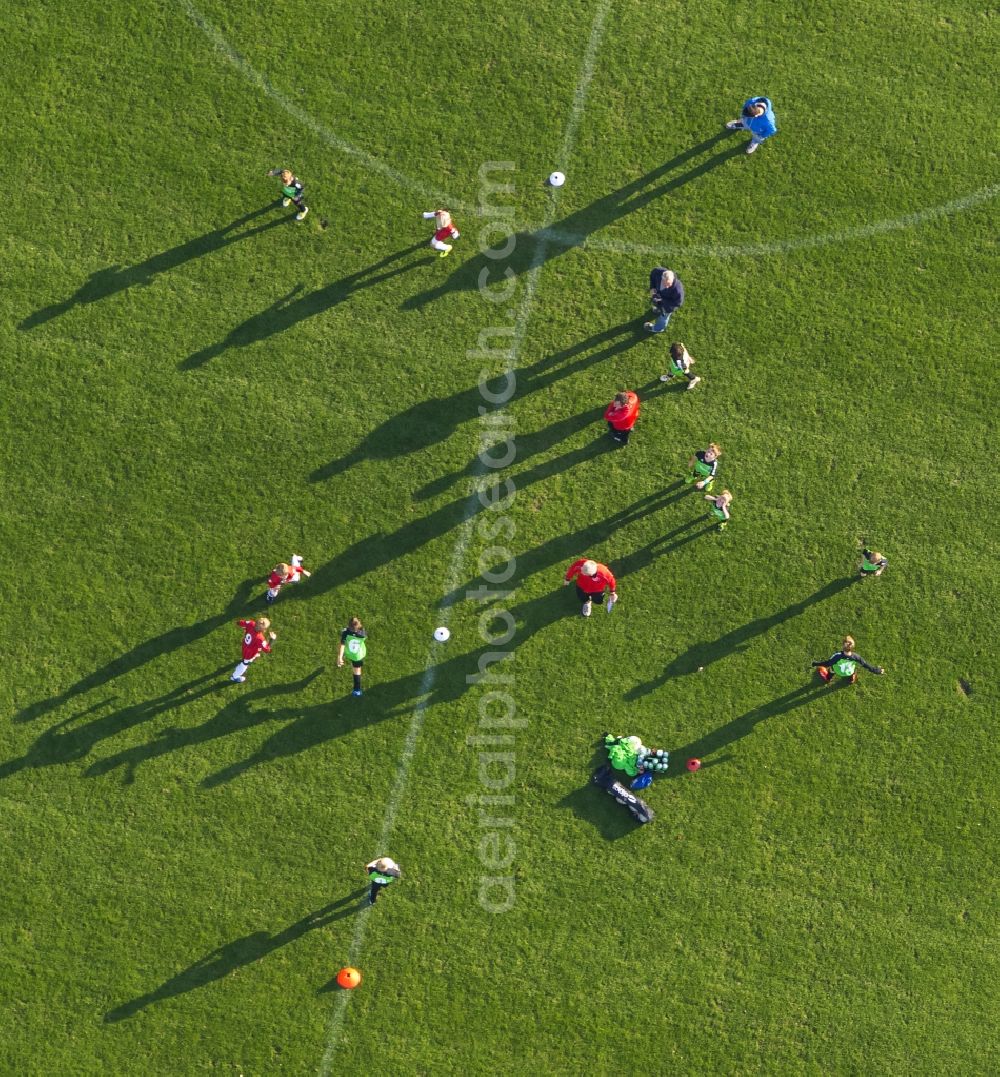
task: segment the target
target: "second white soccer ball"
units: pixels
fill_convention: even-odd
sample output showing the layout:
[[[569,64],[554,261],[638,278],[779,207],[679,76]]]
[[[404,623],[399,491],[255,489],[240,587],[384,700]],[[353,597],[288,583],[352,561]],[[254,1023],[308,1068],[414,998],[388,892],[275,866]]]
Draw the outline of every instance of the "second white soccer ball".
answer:
[[[558,171],[553,171],[548,178],[549,185],[556,188],[563,186],[566,178],[562,172]]]
[[[446,642],[450,637],[450,630],[445,626],[440,626],[433,631],[434,639],[439,642]]]

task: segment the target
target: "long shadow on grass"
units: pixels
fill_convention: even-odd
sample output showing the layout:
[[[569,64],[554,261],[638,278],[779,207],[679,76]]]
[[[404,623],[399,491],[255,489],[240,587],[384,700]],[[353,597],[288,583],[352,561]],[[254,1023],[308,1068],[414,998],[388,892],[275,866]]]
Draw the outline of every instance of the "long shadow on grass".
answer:
[[[669,679],[693,673],[725,657],[746,650],[752,640],[802,614],[811,607],[840,593],[851,586],[859,577],[845,577],[828,583],[811,595],[776,612],[757,619],[727,633],[715,640],[695,643],[671,661],[658,676],[627,691],[624,696],[625,700],[634,701],[658,689]]]
[[[368,888],[361,888],[309,914],[272,936],[267,931],[259,931],[225,944],[201,958],[188,968],[170,978],[156,989],[121,1005],[105,1014],[104,1022],[113,1023],[127,1019],[149,1006],[205,986],[263,958],[314,930],[324,928],[339,920],[355,914],[364,907],[361,902]]]
[[[521,275],[537,264],[538,243],[546,243],[544,263],[549,261],[582,244],[596,231],[632,213],[657,199],[690,183],[744,152],[745,145],[733,145],[660,183],[662,179],[714,147],[728,136],[724,130],[683,152],[637,179],[602,197],[545,229],[517,233],[510,237],[511,255],[501,261],[482,253],[459,265],[444,282],[404,301],[403,309],[418,309],[452,292],[473,290],[481,287],[480,279],[493,280],[495,286],[501,274]]]
[[[465,422],[493,410],[487,407],[483,388],[501,398],[513,388],[502,375],[465,388],[449,396],[420,401],[382,423],[363,438],[353,450],[314,470],[309,477],[312,482],[324,481],[347,470],[359,462],[375,459],[392,459],[415,452],[445,439]],[[647,336],[639,321],[631,320],[601,332],[516,371],[515,397],[519,400],[530,393],[549,387],[561,379],[627,350]],[[429,497],[446,489],[456,480],[476,470],[475,458],[468,468],[430,483],[415,496]],[[523,458],[522,439],[518,437],[518,457]]]
[[[297,681],[268,686],[244,692],[227,680],[200,694],[205,696],[210,691],[226,691],[238,694],[209,720],[197,726],[180,728],[174,727],[161,730],[153,741],[128,748],[92,763],[85,772],[88,777],[102,776],[119,767],[124,767],[123,782],[127,784],[132,782],[140,764],[181,749],[201,745],[209,741],[253,728],[266,719],[269,712],[254,709],[254,704],[283,695],[291,695],[303,690],[325,671],[323,666]]]
[[[832,694],[850,684],[846,680],[832,687],[821,682],[805,684],[768,703],[753,709],[721,726],[702,737],[681,746],[670,748],[670,766],[665,776],[675,778],[687,773],[685,763],[690,758],[704,759],[751,734],[762,722],[791,712]]]
[[[100,742],[151,720],[159,715],[217,692],[225,687],[225,682],[219,683],[218,678],[228,669],[227,665],[175,688],[160,697],[95,718],[81,726],[74,725],[80,718],[106,706],[111,700],[98,704],[53,726],[38,737],[23,757],[5,762],[0,767],[0,781],[24,769],[66,764],[82,759]]]
[[[132,266],[112,266],[94,272],[74,295],[62,302],[38,310],[19,323],[18,329],[29,330],[66,313],[74,307],[99,301],[137,285],[150,285],[156,276],[230,245],[253,237],[293,220],[291,216],[280,217],[246,231],[237,231],[244,225],[277,207],[281,202],[272,202],[249,213],[222,228],[215,229]]]
[[[261,580],[251,578],[243,581],[226,607],[221,613],[187,626],[178,626],[143,642],[99,669],[87,675],[58,695],[28,705],[15,714],[14,721],[25,722],[37,719],[91,690],[100,687],[125,674],[132,672],[164,654],[172,652],[204,637],[222,625],[237,618],[245,609],[254,586],[263,584]]]
[[[518,586],[531,576],[557,565],[564,569],[575,558],[587,554],[623,528],[656,513],[689,495],[692,489],[679,481],[659,491],[644,497],[605,519],[557,536],[526,551],[516,553]],[[711,528],[710,518],[703,514],[692,518],[660,536],[648,546],[622,559],[616,559],[611,567],[627,587],[627,575],[658,557],[692,540]],[[452,605],[482,583],[482,577],[476,575],[445,596],[443,605]],[[504,566],[502,561],[483,567],[497,577]],[[683,539],[686,533],[701,526],[703,530]],[[520,489],[520,479],[515,479],[515,485]]]
[[[418,243],[394,252],[376,263],[299,298],[294,298],[302,288],[301,284],[274,304],[234,328],[224,340],[192,355],[178,364],[180,369],[187,370],[198,368],[230,349],[246,347],[284,332],[305,320],[329,310],[361,291],[376,286],[430,262],[433,258],[423,258],[389,269],[392,264],[425,247],[425,243]]]
[[[314,570],[308,584],[281,597],[281,603],[309,600],[414,552],[422,546],[466,521],[469,516],[484,511],[482,503],[472,503],[469,494],[454,499],[430,513],[407,522],[391,533],[380,532],[360,539]],[[514,479],[519,491],[556,473],[561,472],[611,449],[610,439],[596,439]]]

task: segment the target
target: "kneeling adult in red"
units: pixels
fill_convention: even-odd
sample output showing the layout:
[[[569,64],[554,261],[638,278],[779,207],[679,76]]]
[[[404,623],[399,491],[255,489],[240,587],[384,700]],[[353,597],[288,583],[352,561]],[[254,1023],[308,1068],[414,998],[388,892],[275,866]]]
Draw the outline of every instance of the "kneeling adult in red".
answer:
[[[629,391],[620,391],[614,398],[604,413],[604,417],[607,422],[610,435],[615,442],[623,445],[627,444],[632,430],[636,423],[640,408],[640,402],[636,393]]]

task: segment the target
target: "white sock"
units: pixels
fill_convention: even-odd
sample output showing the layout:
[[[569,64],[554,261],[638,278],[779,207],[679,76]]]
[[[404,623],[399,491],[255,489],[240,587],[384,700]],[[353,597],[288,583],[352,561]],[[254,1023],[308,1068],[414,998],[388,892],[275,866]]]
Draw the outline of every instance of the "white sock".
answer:
[[[234,670],[231,676],[231,680],[235,681],[244,676],[248,668],[248,664],[241,661]]]

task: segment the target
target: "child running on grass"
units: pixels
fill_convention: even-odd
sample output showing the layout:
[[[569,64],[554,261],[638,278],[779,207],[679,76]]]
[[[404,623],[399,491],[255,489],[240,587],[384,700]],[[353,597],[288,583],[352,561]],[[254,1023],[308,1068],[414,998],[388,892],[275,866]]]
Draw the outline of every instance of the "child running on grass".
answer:
[[[660,382],[668,382],[677,377],[684,377],[687,381],[687,390],[692,389],[702,379],[698,376],[692,376],[691,369],[694,361],[688,352],[685,345],[680,342],[675,342],[670,345],[670,363],[668,371],[660,376]]]
[[[242,683],[247,679],[245,675],[250,664],[257,660],[260,653],[271,653],[271,642],[276,641],[276,635],[273,631],[269,631],[271,622],[268,618],[263,617],[255,619],[238,620],[237,624],[244,628],[244,635],[242,641],[242,660],[236,667],[230,677],[233,682]]]
[[[711,502],[710,509],[710,513],[713,518],[719,522],[719,530],[725,530],[730,519],[730,512],[729,507],[734,497],[729,490],[723,490],[721,494],[717,496],[710,494],[705,494],[705,500]]]
[[[862,562],[860,568],[860,577],[867,578],[874,576],[880,576],[884,571],[888,563],[887,558],[877,551],[873,551],[866,548],[862,552]]]
[[[429,245],[439,252],[439,257],[443,258],[448,256],[454,248],[446,240],[460,238],[460,233],[454,225],[449,209],[443,208],[431,211],[423,212],[422,216],[426,219],[435,219],[435,231]]]
[[[345,663],[345,650],[351,662],[353,677],[353,689],[351,694],[356,697],[362,696],[362,670],[366,653],[366,645],[367,635],[361,621],[356,617],[352,617],[348,625],[341,634],[341,640],[337,660],[337,666],[342,667]]]
[[[713,442],[704,450],[697,451],[688,462],[690,473],[684,480],[686,484],[694,483],[696,489],[710,492],[713,484],[722,450],[719,445]]]
[[[292,555],[290,564],[281,562],[273,569],[268,578],[268,587],[265,597],[265,601],[270,604],[274,602],[283,586],[290,583],[299,582],[302,576],[308,577],[312,574],[303,567],[301,555]]]
[[[270,177],[280,176],[282,195],[282,203],[284,207],[294,204],[298,211],[295,220],[302,221],[310,211],[304,203],[304,186],[290,169],[278,167],[269,171],[265,174]]]
[[[836,677],[846,679],[852,684],[857,681],[857,674],[856,669],[858,665],[877,675],[882,675],[886,672],[883,667],[875,666],[870,664],[854,651],[855,641],[851,636],[845,636],[842,645],[842,649],[836,652],[827,660],[815,661],[811,663],[812,668],[816,668],[820,677],[824,682],[829,683]]]
[[[604,414],[612,440],[621,445],[627,445],[632,431],[636,423],[640,409],[640,402],[636,393],[631,391],[620,391],[613,399]]]

